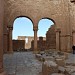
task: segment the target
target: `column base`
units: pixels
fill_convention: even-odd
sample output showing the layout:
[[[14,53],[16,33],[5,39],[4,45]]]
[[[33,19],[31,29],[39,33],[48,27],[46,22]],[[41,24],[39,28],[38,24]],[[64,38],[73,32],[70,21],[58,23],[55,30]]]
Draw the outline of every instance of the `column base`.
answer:
[[[7,75],[6,72],[2,72],[1,74],[0,72],[0,75]]]
[[[38,54],[40,52],[38,51],[33,51],[34,54]]]

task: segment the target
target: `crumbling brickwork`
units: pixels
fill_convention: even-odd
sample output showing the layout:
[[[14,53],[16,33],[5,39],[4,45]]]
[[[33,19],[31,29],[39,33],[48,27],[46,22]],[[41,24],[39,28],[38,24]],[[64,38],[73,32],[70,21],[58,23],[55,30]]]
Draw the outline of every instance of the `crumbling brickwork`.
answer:
[[[46,40],[43,40],[43,37],[39,37],[39,40],[37,41],[38,45],[37,46],[39,47],[37,47],[39,51],[42,51],[46,49]]]
[[[13,50],[16,51],[24,51],[25,49],[25,40],[13,40]]]
[[[37,42],[37,47],[39,51],[42,51],[46,49],[46,38],[44,37],[39,37],[39,40]],[[32,40],[31,45],[31,50],[34,50],[34,40]]]
[[[46,34],[46,49],[56,49],[56,36],[55,25],[52,25],[49,29]]]
[[[55,25],[52,25],[49,29],[46,34],[46,38],[44,39],[43,37],[39,37],[39,41],[38,39],[37,44],[38,48],[37,46],[38,50],[43,50],[56,49],[56,36]],[[34,41],[30,42],[33,43],[31,45],[31,49],[34,50]]]

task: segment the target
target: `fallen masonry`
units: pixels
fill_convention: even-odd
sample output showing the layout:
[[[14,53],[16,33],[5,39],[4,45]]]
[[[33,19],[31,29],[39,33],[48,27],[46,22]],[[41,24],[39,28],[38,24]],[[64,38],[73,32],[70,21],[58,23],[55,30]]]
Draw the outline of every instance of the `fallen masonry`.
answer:
[[[50,50],[48,51],[41,51],[41,52],[37,54],[33,54],[33,52],[15,52],[12,54],[4,54],[4,68],[8,75],[75,75],[75,54],[62,52]]]
[[[43,52],[45,51],[38,53],[40,54],[36,54],[36,58],[40,61],[42,62],[42,74],[40,75],[75,75],[75,55],[70,53],[61,52],[57,51],[51,51],[51,50],[47,52]]]

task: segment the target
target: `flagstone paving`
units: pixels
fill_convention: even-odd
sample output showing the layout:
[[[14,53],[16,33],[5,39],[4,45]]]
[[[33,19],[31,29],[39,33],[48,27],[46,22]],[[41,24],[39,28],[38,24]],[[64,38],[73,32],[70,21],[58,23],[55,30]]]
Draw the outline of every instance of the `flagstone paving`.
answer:
[[[12,54],[4,54],[4,68],[8,75],[38,75],[40,71],[41,73],[42,70],[42,63],[38,61],[35,57],[35,55],[31,52],[16,52]]]

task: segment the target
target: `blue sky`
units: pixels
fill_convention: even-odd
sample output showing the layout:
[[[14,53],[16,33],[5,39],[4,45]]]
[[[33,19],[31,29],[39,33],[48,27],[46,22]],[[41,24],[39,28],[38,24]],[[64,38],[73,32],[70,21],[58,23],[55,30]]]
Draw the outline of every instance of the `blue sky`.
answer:
[[[17,36],[34,36],[33,28],[33,24],[30,19],[29,19],[25,17],[23,17],[15,19],[14,23],[12,24],[14,24],[13,31],[12,35],[13,33],[13,39],[17,39]],[[39,21],[38,25],[38,29],[39,29],[37,34],[39,38],[39,36],[41,36],[45,37],[46,33],[48,30],[49,27],[50,29],[50,26],[54,24],[51,20],[47,19],[43,19]]]

